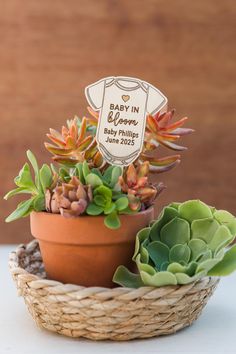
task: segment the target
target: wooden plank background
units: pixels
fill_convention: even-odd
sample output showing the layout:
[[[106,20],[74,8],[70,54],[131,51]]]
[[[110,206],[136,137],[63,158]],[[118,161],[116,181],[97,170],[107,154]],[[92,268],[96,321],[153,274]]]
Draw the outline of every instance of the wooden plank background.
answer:
[[[113,75],[124,75],[138,77],[150,82],[162,90],[169,98],[170,106],[176,108],[179,116],[188,115],[191,119],[189,125],[197,130],[194,135],[183,140],[190,149],[183,154],[182,164],[175,170],[158,178],[167,184],[168,188],[157,202],[157,209],[173,200],[183,200],[189,198],[200,198],[220,208],[225,208],[236,213],[236,194],[235,133],[236,127],[235,78],[235,34],[236,4],[234,0],[200,0],[196,1],[182,0],[149,0],[145,1],[129,0],[104,0],[100,1],[82,0],[22,0],[0,0],[0,62],[1,176],[0,191],[3,196],[13,185],[12,180],[25,160],[25,152],[29,147],[38,157],[40,163],[51,160],[48,154],[44,149],[43,142],[49,127],[59,128],[66,119],[85,112],[86,102],[83,92],[85,86],[102,77]],[[2,220],[15,206],[16,200],[5,202],[1,201],[1,226],[0,242],[7,243],[22,242],[30,238],[28,219],[5,225]]]

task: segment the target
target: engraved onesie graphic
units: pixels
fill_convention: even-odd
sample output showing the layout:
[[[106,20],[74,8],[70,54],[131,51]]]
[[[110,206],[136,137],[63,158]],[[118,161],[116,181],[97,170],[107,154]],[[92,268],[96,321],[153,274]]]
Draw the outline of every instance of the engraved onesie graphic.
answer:
[[[154,114],[167,105],[167,99],[160,91],[150,84],[144,81],[138,79],[126,77],[109,77],[98,81],[86,87],[85,92],[86,98],[93,109],[100,112],[97,133],[96,137],[99,150],[107,162],[113,165],[127,166],[137,159],[142,149],[144,137],[147,114]]]

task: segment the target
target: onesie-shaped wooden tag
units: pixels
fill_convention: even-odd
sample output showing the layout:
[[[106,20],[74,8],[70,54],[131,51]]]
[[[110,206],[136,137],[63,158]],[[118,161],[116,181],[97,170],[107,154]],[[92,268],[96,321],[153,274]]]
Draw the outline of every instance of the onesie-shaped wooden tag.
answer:
[[[139,79],[127,77],[107,77],[96,82],[90,85],[85,88],[85,94],[89,104],[95,111],[99,111],[99,119],[96,138],[99,150],[107,162],[112,165],[127,166],[137,159],[142,150],[143,146],[146,121],[146,116],[149,114],[153,115],[162,109],[167,105],[167,98],[156,88],[150,84]]]

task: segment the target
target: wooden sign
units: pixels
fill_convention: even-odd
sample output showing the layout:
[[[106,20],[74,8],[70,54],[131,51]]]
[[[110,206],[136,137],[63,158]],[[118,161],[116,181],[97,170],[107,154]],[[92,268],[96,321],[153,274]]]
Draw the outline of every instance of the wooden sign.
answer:
[[[96,137],[99,150],[107,162],[112,165],[126,166],[131,164],[138,157],[142,150],[143,145],[146,121],[147,114],[155,114],[167,105],[167,99],[157,88],[146,82],[135,78],[125,77],[107,77],[96,82],[86,87],[85,92],[86,97],[90,105],[94,110],[99,111],[99,119],[97,133]]]

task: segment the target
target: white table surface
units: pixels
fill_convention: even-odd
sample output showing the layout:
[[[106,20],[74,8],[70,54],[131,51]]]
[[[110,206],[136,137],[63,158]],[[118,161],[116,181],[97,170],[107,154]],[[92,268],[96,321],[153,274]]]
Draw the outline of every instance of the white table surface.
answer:
[[[15,248],[12,246],[0,246],[0,354],[68,354],[81,353],[85,354],[89,353],[93,354],[100,353],[118,354],[141,353],[149,354],[150,353],[177,353],[186,354],[196,353],[200,354],[211,353],[236,353],[236,274],[230,276],[222,279],[215,293],[208,303],[201,316],[192,326],[181,331],[173,335],[156,338],[126,342],[113,342],[107,341],[99,342],[95,342],[83,339],[74,339],[68,338],[37,328],[33,320],[27,310],[22,298],[17,297],[16,289],[8,270],[8,253]]]

